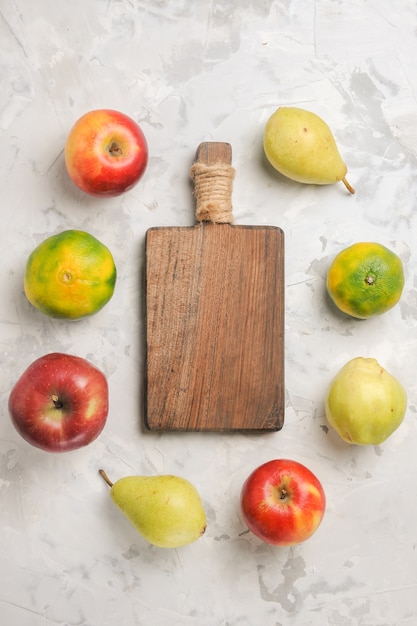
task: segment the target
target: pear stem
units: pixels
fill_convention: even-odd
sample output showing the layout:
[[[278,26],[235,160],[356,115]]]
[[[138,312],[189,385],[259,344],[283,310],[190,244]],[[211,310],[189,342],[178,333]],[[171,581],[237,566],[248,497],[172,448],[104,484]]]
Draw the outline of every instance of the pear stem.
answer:
[[[108,477],[106,473],[102,468],[101,470],[100,468],[99,473],[103,478],[107,484],[111,487],[114,485]]]
[[[341,179],[343,180],[342,181],[350,193],[353,194],[355,193],[355,190],[350,184],[345,177]]]

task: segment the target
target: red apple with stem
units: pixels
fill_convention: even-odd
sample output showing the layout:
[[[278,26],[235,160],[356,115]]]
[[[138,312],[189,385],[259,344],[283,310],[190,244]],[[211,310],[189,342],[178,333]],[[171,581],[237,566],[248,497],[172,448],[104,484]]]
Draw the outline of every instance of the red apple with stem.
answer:
[[[35,360],[23,373],[14,386],[9,397],[9,411],[12,422],[20,435],[29,443],[43,450],[51,452],[63,452],[77,449],[90,443],[99,436],[105,425],[108,413],[108,386],[106,378],[103,373],[88,361],[80,357],[62,353],[50,353]]]
[[[148,148],[146,139],[140,127],[133,119],[121,112],[109,109],[97,109],[84,114],[74,125],[68,135],[65,147],[65,162],[68,174],[74,183],[83,191],[95,197],[114,197],[132,188],[140,179],[144,173],[148,160]]]
[[[250,530],[258,537],[268,543],[279,546],[287,546],[302,542],[309,538],[317,529],[321,522],[325,511],[326,501],[324,490],[319,480],[307,467],[300,463],[289,459],[276,459],[265,463],[254,470],[244,483],[241,492],[241,509],[244,520]]]

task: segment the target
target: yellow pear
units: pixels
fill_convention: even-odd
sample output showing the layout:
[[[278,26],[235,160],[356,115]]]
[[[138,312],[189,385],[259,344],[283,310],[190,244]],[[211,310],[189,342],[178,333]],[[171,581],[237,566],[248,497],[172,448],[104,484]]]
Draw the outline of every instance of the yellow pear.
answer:
[[[407,407],[407,397],[406,392],[401,383],[390,374],[373,358],[356,357],[345,364],[331,382],[325,401],[325,411],[328,422],[347,443],[362,445],[378,445],[387,439],[402,423]]]
[[[204,534],[206,527],[206,517],[202,502],[196,489],[190,482],[183,478],[171,475],[153,476],[131,476],[123,477],[113,484],[103,469],[98,471],[111,488],[110,494],[114,502],[148,542],[156,546],[166,548],[175,548],[186,545],[196,540]]]
[[[309,111],[295,107],[280,107],[272,115],[267,122],[264,132],[264,151],[269,162],[278,172],[295,181],[310,184],[324,185],[336,183],[342,181],[351,194],[356,192],[346,179],[347,168],[340,155],[333,135],[327,124],[317,115]]]

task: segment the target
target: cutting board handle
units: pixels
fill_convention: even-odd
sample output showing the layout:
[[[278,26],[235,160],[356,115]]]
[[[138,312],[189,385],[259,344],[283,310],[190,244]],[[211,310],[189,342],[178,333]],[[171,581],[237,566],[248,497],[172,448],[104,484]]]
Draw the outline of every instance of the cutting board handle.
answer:
[[[204,142],[199,145],[196,155],[196,161],[190,169],[190,175],[194,182],[194,193],[196,201],[196,221],[200,223],[205,222],[229,224],[233,222],[232,207],[232,190],[235,171],[231,165],[232,157],[231,144],[224,142]]]

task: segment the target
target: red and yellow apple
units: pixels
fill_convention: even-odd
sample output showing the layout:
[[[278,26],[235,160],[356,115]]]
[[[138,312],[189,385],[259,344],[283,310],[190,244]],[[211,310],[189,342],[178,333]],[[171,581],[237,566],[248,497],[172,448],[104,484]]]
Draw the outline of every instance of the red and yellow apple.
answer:
[[[244,520],[249,529],[259,538],[267,543],[279,546],[288,546],[305,541],[317,530],[324,516],[326,501],[324,490],[318,478],[305,466],[297,461],[286,459],[274,459],[263,464],[254,470],[244,482],[241,492],[241,509]]]
[[[11,419],[18,433],[29,443],[43,450],[51,452],[63,452],[77,449],[87,445],[97,438],[105,426],[108,413],[108,385],[105,375],[87,360],[77,356],[61,353],[50,353],[39,358],[30,364],[15,384],[9,396],[9,411]]]
[[[90,195],[97,197],[113,197],[121,194],[132,188],[140,179],[144,173],[148,160],[148,148],[146,139],[140,127],[133,119],[121,112],[109,109],[97,109],[84,114],[74,125],[68,135],[65,147],[65,162],[68,174],[74,183],[83,191]]]

